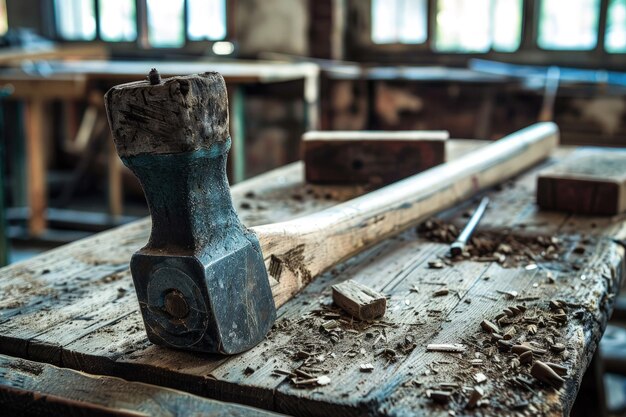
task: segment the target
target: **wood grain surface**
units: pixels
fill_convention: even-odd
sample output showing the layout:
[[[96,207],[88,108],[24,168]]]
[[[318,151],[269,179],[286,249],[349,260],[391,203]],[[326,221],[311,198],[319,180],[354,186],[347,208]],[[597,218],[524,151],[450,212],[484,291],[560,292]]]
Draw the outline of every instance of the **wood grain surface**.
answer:
[[[457,230],[468,220],[465,216],[478,202],[467,201],[442,214],[437,227],[414,229],[386,240],[324,274],[279,310],[279,320],[266,340],[248,352],[232,357],[192,354],[154,346],[147,341],[128,269],[129,256],[147,240],[150,224],[148,219],[56,249],[26,262],[3,268],[0,273],[0,353],[88,372],[169,387],[215,399],[240,403],[289,414],[310,416],[403,415],[470,415],[466,405],[477,386],[483,393],[472,414],[491,415],[566,415],[570,410],[584,372],[602,334],[624,272],[624,248],[618,243],[626,237],[624,217],[584,217],[538,210],[534,200],[537,171],[556,162],[557,157],[520,177],[488,191],[492,202],[475,235],[473,245],[486,251],[456,261],[445,257],[449,247],[443,230]],[[357,187],[322,187],[303,184],[303,165],[294,164],[233,187],[234,200],[244,224],[253,225],[292,218],[335,205],[363,191]],[[350,278],[388,296],[387,311],[382,319],[370,322],[355,321],[332,305],[331,286]],[[482,320],[492,320],[513,344],[531,343],[539,360],[558,363],[568,368],[564,387],[557,391],[530,376],[530,364],[516,364],[517,354],[502,349],[481,326]],[[428,344],[463,345],[461,353],[427,351]],[[502,319],[503,310],[522,305],[527,312]],[[561,303],[562,314],[551,307],[555,300]],[[536,323],[537,329],[532,335],[528,327]]]
[[[560,163],[540,174],[538,178],[537,189],[537,202],[540,207],[549,210],[558,210],[572,213],[596,215],[615,215],[626,211],[626,151],[621,149],[581,148]]]
[[[142,383],[130,382],[117,378],[91,375],[51,365],[0,355],[0,401],[3,415],[28,416],[169,416],[277,416],[277,414],[235,404],[206,399],[179,391]]]

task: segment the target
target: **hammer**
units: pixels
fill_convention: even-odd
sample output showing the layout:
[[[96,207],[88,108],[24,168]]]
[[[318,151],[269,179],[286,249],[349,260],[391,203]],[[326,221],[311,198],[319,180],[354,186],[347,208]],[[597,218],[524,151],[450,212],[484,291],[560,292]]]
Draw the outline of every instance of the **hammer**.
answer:
[[[241,223],[233,207],[226,175],[226,158],[230,145],[227,94],[224,80],[217,72],[175,77],[163,80],[153,74],[149,80],[114,86],[105,96],[106,109],[117,152],[141,182],[152,218],[150,242],[131,257],[131,270],[140,307],[149,340],[156,344],[188,350],[233,355],[253,347],[265,337],[276,317],[276,309],[323,272],[369,247],[418,223],[437,212],[461,202],[477,192],[514,176],[548,156],[558,141],[558,128],[552,123],[541,123],[520,131],[452,162],[443,164],[329,209],[293,220],[246,229]]]

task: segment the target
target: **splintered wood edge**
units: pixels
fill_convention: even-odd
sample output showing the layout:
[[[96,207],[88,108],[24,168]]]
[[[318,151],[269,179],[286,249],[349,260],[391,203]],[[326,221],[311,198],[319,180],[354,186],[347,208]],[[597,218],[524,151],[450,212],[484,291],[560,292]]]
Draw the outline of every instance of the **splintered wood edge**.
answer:
[[[303,134],[302,138],[303,142],[318,141],[372,141],[383,140],[409,141],[420,140],[443,141],[449,139],[449,131],[311,131]]]
[[[340,307],[353,316],[361,320],[372,320],[383,316],[386,311],[386,300],[385,296],[366,286],[358,283],[352,280],[348,280],[339,284],[332,286],[332,293],[333,301]]]
[[[126,157],[141,154],[171,154],[211,148],[215,144],[227,142],[229,137],[229,123],[227,89],[223,77],[217,72],[206,73],[184,76],[178,76],[165,79],[154,85],[147,81],[141,81],[124,84],[113,87],[105,94],[105,105],[112,134],[119,156]]]
[[[42,363],[0,355],[0,395],[5,407],[11,410],[38,410],[37,415],[114,415],[122,416],[149,415],[162,415],[181,416],[192,415],[231,416],[275,416],[279,414],[240,405],[204,398],[177,390],[139,382],[132,382],[116,377],[98,376]]]

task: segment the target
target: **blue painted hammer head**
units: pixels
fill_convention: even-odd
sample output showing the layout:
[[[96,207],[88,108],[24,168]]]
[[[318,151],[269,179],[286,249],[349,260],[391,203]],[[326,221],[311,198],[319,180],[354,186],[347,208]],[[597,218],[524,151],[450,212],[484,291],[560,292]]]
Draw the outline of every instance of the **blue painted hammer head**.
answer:
[[[183,349],[215,353],[234,354],[251,348],[263,339],[275,320],[275,307],[259,243],[255,235],[242,225],[233,207],[226,175],[226,159],[230,145],[227,91],[224,80],[218,72],[161,79],[151,72],[149,80],[120,85],[112,88],[105,96],[105,105],[116,148],[122,160],[140,180],[148,203],[152,219],[152,229],[149,243],[132,257],[131,270],[148,337],[153,343]]]

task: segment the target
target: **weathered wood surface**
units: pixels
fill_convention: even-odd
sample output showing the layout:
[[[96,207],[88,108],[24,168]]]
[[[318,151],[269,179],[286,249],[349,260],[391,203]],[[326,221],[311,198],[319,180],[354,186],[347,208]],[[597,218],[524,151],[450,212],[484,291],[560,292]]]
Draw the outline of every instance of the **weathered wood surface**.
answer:
[[[0,402],[2,406],[2,415],[33,416],[182,416],[277,416],[277,414],[249,407],[207,399],[179,391],[148,384],[126,381],[115,377],[97,376],[41,363],[0,355]]]
[[[538,178],[537,191],[537,202],[540,207],[550,210],[558,210],[581,214],[598,215],[615,215],[626,211],[626,151],[620,149],[582,148],[573,153],[562,162],[540,174]]]
[[[373,131],[309,131],[302,136],[302,158],[305,164],[305,177],[308,183],[323,184],[361,184],[376,188],[410,176],[445,162],[445,141],[450,137],[447,131],[399,131],[395,132]]]
[[[475,236],[508,243],[516,249],[502,264],[487,256],[428,267],[446,253],[450,245],[431,241],[437,233],[411,231],[385,241],[328,272],[279,310],[280,318],[267,340],[248,352],[234,357],[188,354],[148,344],[127,267],[131,253],[147,240],[149,221],[143,221],[60,248],[29,261],[3,269],[0,275],[0,352],[88,372],[171,387],[212,398],[237,402],[295,415],[447,415],[450,409],[458,415],[480,413],[484,415],[566,415],[572,404],[580,380],[601,335],[624,272],[624,249],[615,241],[626,238],[624,217],[586,218],[553,212],[539,212],[533,200],[537,170],[488,193],[492,202]],[[234,200],[245,224],[251,225],[293,217],[329,206],[358,193],[358,189],[303,186],[302,164],[295,164],[235,187]],[[486,319],[493,320],[504,308],[525,303],[528,315],[545,315],[550,323],[549,300],[567,301],[566,323],[538,327],[536,335],[528,335],[527,323],[498,324],[503,333],[517,326],[513,342],[532,341],[547,350],[539,359],[564,364],[569,370],[564,387],[558,392],[534,382],[528,364],[511,369],[514,354],[495,350],[480,323]],[[351,278],[389,296],[387,313],[381,320],[367,323],[353,321],[331,305],[331,285]],[[435,403],[427,397],[428,390],[438,390],[443,382],[456,384],[448,404]],[[475,411],[464,409],[474,385],[483,386],[485,403]],[[458,227],[468,221],[462,214],[476,205],[474,200],[443,215]],[[467,349],[462,353],[427,352],[426,346],[432,344],[461,343]],[[558,236],[558,259],[543,258],[540,241]],[[328,384],[302,383],[302,373],[329,378]],[[338,320],[337,328],[321,331],[320,326],[330,320]],[[548,345],[564,343],[565,352],[553,353]],[[373,372],[361,372],[363,364],[372,364]],[[483,373],[487,381],[476,383],[476,373]],[[526,246],[535,259],[520,254]],[[471,365],[477,355],[483,365]],[[524,314],[510,320],[524,320]]]
[[[558,127],[552,123],[539,123],[513,133],[476,151],[470,152],[458,158],[344,203],[310,215],[282,222],[251,227],[258,238],[267,268],[274,301],[278,308],[315,278],[341,262],[384,240],[422,222],[432,215],[462,202],[471,196],[506,180],[548,158],[556,148],[559,136]]]

